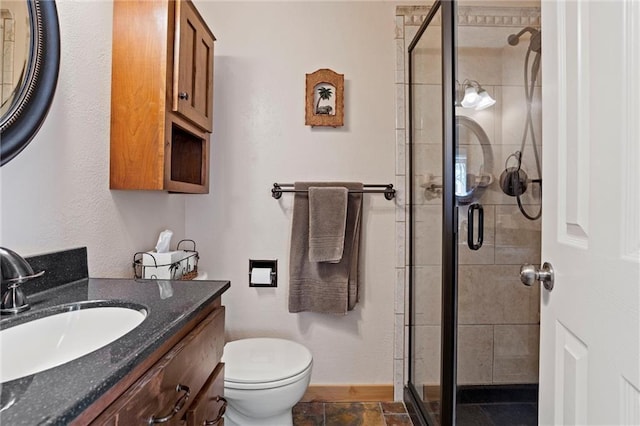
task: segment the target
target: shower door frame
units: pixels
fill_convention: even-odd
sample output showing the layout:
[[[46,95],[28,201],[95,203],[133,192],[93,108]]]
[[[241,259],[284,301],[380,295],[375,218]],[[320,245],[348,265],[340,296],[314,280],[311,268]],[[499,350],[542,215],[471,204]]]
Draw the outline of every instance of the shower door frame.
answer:
[[[455,196],[455,147],[456,136],[455,113],[455,84],[456,66],[455,61],[457,0],[445,1],[437,0],[431,7],[430,11],[408,48],[408,66],[409,88],[408,92],[409,168],[408,196],[409,204],[408,232],[409,238],[408,251],[410,260],[409,269],[409,331],[408,354],[411,359],[414,343],[412,337],[414,275],[413,270],[413,214],[414,193],[413,164],[413,102],[411,86],[412,82],[412,52],[438,10],[441,14],[442,92],[443,169],[442,238],[442,295],[441,338],[440,425],[455,425],[456,396],[457,324],[457,295],[458,291],[457,268],[457,235],[458,213]],[[404,398],[413,419],[424,425],[429,425],[435,422],[426,411],[411,380],[413,367],[409,358],[408,367],[408,377]]]

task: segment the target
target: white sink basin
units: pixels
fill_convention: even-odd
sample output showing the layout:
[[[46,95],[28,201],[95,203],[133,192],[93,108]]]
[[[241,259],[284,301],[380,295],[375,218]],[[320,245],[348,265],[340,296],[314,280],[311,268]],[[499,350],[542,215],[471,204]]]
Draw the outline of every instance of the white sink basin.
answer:
[[[56,313],[5,329],[0,331],[0,383],[28,376],[61,365],[90,353],[116,340],[141,324],[147,315],[145,308],[136,309],[117,306],[93,306],[80,309]]]

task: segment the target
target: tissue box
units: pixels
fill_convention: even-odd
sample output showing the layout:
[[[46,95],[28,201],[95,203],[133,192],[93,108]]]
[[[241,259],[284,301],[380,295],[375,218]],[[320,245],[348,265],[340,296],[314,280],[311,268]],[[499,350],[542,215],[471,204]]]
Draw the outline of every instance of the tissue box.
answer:
[[[178,280],[185,274],[190,273],[194,266],[192,261],[189,260],[193,253],[182,250],[163,253],[151,252],[146,252],[142,254],[143,278],[148,279],[159,279]]]

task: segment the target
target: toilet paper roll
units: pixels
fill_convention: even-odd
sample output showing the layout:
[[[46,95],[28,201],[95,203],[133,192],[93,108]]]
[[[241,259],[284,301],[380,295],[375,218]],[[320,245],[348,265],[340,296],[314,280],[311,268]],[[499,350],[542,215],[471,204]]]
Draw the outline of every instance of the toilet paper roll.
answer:
[[[253,268],[251,272],[251,284],[271,284],[271,276],[272,268]]]

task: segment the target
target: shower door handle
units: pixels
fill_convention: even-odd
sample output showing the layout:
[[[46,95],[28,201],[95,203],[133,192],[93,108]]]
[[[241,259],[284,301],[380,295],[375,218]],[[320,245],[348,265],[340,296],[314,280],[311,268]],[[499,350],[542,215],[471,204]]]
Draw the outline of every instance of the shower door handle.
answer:
[[[482,205],[478,203],[474,203],[469,206],[468,213],[468,235],[467,242],[469,249],[474,250],[478,250],[482,247],[483,241],[484,214]],[[474,237],[475,213],[476,209],[478,212],[478,235],[476,240]]]

